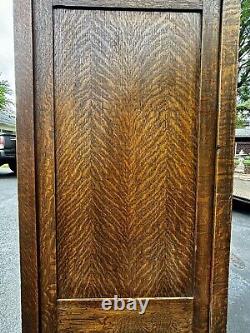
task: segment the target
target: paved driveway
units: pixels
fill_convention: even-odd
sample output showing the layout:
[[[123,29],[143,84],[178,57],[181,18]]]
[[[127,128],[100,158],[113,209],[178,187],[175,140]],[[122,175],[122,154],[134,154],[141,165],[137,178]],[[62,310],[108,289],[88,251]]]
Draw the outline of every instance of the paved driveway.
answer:
[[[250,200],[250,175],[238,175],[234,177],[234,195],[240,197]]]
[[[20,285],[18,245],[17,203],[16,184],[16,178],[10,170],[6,168],[0,168],[0,333],[21,333],[20,322]],[[250,213],[235,212],[233,214],[233,231],[231,252],[229,314],[229,322],[228,333],[249,333],[250,323]]]
[[[228,333],[250,333],[250,213],[246,212],[234,211],[233,216],[232,238],[231,247],[230,277],[229,292],[229,318]]]
[[[18,227],[17,216],[17,191],[16,178],[12,172],[7,168],[0,168],[0,333],[21,333],[20,316],[20,285],[19,262]]]

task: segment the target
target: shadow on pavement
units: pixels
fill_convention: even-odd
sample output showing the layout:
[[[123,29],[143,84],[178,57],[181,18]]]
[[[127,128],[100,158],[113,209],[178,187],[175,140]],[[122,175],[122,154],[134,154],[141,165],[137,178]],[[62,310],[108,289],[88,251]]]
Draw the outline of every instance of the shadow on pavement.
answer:
[[[236,212],[237,211],[244,213],[249,213],[250,211],[250,200],[248,200],[244,198],[234,196],[233,199],[233,208]]]

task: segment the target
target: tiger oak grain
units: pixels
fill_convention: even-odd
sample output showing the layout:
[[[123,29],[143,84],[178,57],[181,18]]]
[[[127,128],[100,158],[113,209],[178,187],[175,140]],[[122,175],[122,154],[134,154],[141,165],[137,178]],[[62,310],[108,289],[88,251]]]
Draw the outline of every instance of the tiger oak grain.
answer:
[[[233,157],[233,140],[239,4],[237,0],[151,0],[147,1],[121,0],[15,0],[16,42],[17,106],[19,195],[22,278],[22,324],[24,333],[89,332],[143,333],[176,332],[219,333],[226,332],[226,319]],[[112,298],[115,294],[121,297],[150,297],[149,310],[142,316],[134,312],[103,311],[100,305],[103,297]]]

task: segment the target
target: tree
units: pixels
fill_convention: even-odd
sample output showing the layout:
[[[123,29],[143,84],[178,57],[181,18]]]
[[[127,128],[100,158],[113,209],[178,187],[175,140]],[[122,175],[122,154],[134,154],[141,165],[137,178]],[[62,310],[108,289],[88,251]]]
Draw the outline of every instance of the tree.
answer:
[[[245,128],[246,124],[246,120],[244,116],[242,116],[242,114],[238,112],[237,111],[236,122],[236,127],[237,129],[241,128]]]
[[[244,128],[246,125],[247,121],[246,121],[250,114],[250,99],[247,100],[247,101],[240,103],[238,103],[237,108],[236,129],[237,128]]]
[[[239,64],[238,80],[237,89],[238,96],[237,115],[236,127],[241,128],[246,126],[246,120],[250,115],[250,0],[241,0],[241,10],[240,25],[239,48],[239,56],[238,60]]]
[[[244,102],[250,99],[250,0],[241,0],[241,16],[240,20],[241,22],[240,28],[239,53],[239,67],[238,84],[237,88],[238,92],[238,95],[240,102]]]
[[[10,96],[12,92],[8,83],[6,80],[0,80],[0,112],[4,110],[9,106],[13,103],[9,97]]]

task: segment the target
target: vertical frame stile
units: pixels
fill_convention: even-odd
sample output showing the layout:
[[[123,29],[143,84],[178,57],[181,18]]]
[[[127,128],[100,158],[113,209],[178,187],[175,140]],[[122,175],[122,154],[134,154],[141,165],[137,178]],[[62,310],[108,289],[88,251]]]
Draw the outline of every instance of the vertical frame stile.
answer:
[[[195,271],[194,306],[193,328],[193,332],[198,333],[209,332],[209,315],[210,293],[212,254],[212,237],[214,217],[213,210],[214,204],[213,200],[215,183],[215,167],[216,145],[217,119],[218,106],[219,62],[220,25],[221,17],[221,0],[204,0],[203,5],[202,39],[201,62],[200,112],[199,117],[198,179],[197,180],[197,203],[196,212],[197,216],[196,225],[196,248]]]
[[[37,171],[37,190],[38,196],[37,205],[39,224],[39,258],[40,286],[41,290],[40,297],[41,306],[40,315],[41,331],[44,333],[51,333],[56,332],[57,323],[56,316],[57,283],[56,274],[56,229],[55,206],[55,168],[54,145],[54,113],[53,50],[53,9],[51,0],[34,0],[34,46],[36,51],[34,56],[35,76],[35,86],[36,92],[35,107],[36,145],[37,157],[36,155]]]
[[[32,0],[14,0],[14,28],[15,50],[15,74],[17,97],[16,95],[17,125],[17,149],[18,171],[18,183],[19,217],[20,251],[21,273],[21,293],[22,315],[22,332],[39,333],[39,302],[38,279],[37,242],[36,209],[35,158],[34,131],[34,100],[33,77],[33,38],[32,27],[33,23],[32,12]]]
[[[211,284],[211,315],[210,322],[211,332],[218,333],[225,333],[227,324],[227,305],[230,246],[231,222],[232,200],[234,161],[234,147],[236,96],[237,68],[240,4],[239,0],[223,0],[221,40],[220,94],[220,99],[218,119],[217,146],[218,148],[216,166],[216,178],[215,207],[215,217],[213,247],[212,281]]]

